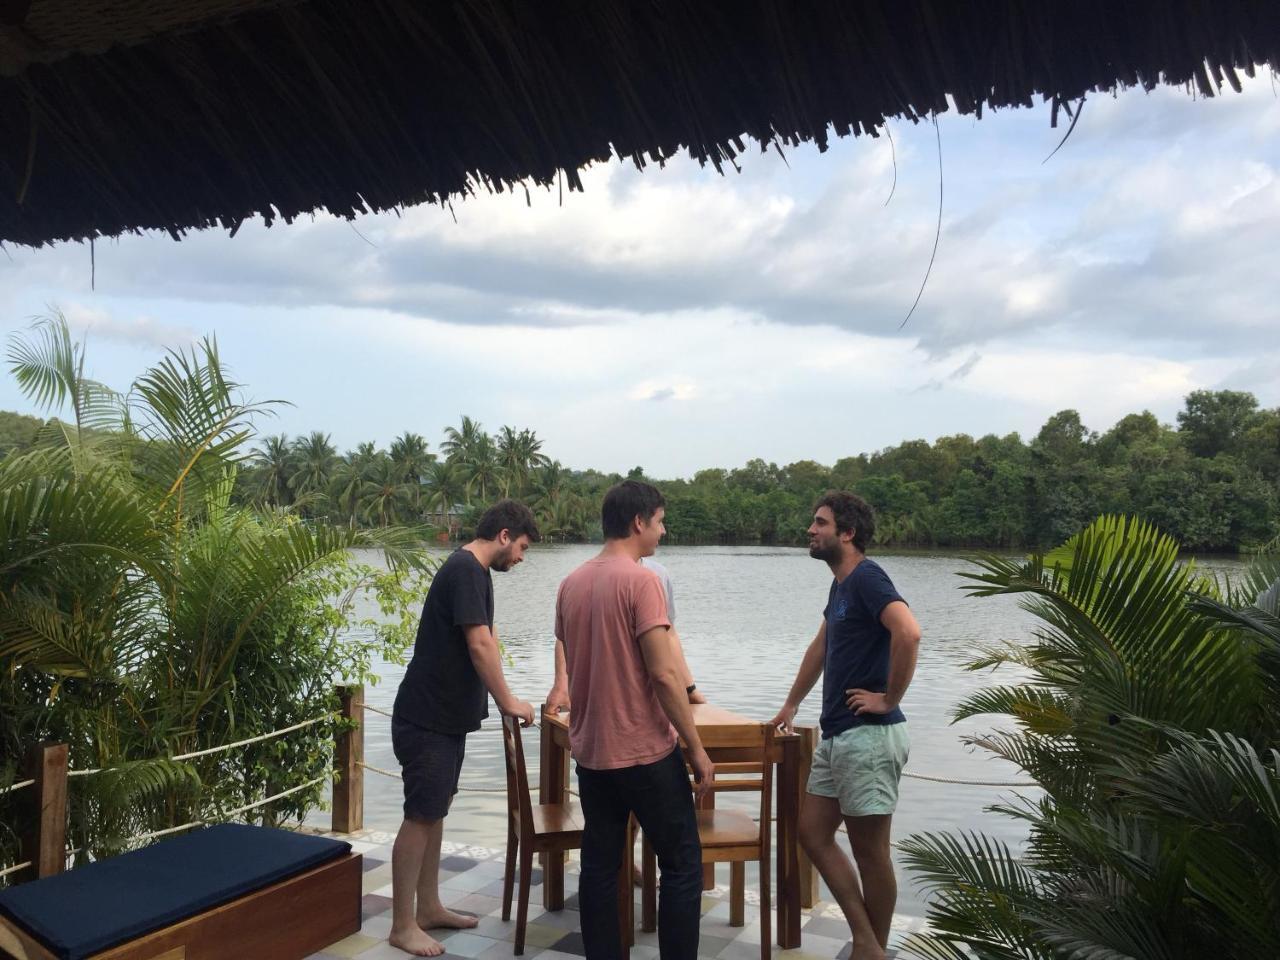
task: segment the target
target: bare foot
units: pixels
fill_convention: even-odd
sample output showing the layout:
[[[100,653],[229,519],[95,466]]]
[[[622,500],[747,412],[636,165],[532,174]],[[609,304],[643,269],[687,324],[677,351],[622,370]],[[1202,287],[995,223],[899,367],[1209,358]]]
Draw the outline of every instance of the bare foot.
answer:
[[[427,913],[419,913],[417,917],[417,923],[424,930],[436,928],[459,929],[469,929],[477,927],[478,921],[476,917],[453,912],[441,907],[438,911]]]
[[[414,956],[435,957],[442,955],[445,951],[444,946],[416,925],[406,930],[393,928],[388,938],[388,942],[393,946]]]
[[[849,960],[886,960],[886,953],[876,942],[866,943],[859,943],[855,941],[851,945],[851,952]]]

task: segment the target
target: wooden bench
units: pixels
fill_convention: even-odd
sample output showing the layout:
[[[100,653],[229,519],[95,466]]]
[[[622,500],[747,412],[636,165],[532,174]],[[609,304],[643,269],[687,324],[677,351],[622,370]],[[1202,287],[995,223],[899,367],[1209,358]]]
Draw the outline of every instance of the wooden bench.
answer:
[[[347,843],[326,838],[237,824],[223,824],[0,892],[0,955],[19,960],[221,960],[225,958],[300,960],[361,929],[362,859]]]

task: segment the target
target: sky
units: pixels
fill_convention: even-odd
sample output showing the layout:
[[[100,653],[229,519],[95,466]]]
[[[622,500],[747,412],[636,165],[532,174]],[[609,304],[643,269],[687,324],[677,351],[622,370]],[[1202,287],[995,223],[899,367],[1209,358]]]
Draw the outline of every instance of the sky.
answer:
[[[225,362],[250,399],[289,401],[258,426],[262,433],[328,432],[340,450],[414,430],[437,449],[443,429],[467,413],[492,431],[505,424],[535,429],[549,455],[572,467],[678,477],[759,457],[782,464],[805,458],[825,463],[918,438],[1017,432],[1030,439],[1052,413],[1072,407],[1100,433],[1126,413],[1148,409],[1170,424],[1192,389],[1248,389],[1265,406],[1280,406],[1280,178],[1280,85],[1264,70],[1242,91],[1204,100],[1176,87],[1089,97],[1071,138],[1050,158],[1067,127],[1050,128],[1048,105],[967,117],[947,112],[932,123],[890,122],[891,137],[839,139],[823,154],[812,146],[747,154],[724,176],[683,156],[642,171],[621,159],[586,170],[583,193],[480,194],[443,209],[429,204],[349,222],[325,216],[188,235],[181,243],[159,233],[95,243],[93,275],[88,244],[0,251],[0,332],[7,340],[56,307],[87,340],[87,373],[120,390],[165,353],[214,334]],[[6,372],[0,375],[0,409],[37,413]],[[910,319],[937,237],[941,186],[941,230],[931,274]]]

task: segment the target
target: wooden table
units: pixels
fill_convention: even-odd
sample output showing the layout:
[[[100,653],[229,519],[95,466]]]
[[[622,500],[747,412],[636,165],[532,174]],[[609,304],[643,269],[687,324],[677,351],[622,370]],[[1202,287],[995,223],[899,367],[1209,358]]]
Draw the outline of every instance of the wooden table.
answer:
[[[808,744],[812,736],[795,733],[788,735],[776,734],[773,761],[777,765],[776,788],[776,878],[777,944],[783,948],[799,948],[801,941],[802,902],[812,905],[811,869],[806,861],[802,868],[797,829],[802,790],[810,758],[803,755],[802,740]],[[540,803],[567,803],[569,798],[569,753],[568,714],[548,714],[543,706],[540,747]],[[745,730],[757,730],[760,722],[709,704],[694,704],[692,708],[699,736],[713,761],[728,762],[753,759],[733,752],[743,747]],[[628,944],[634,943],[633,844],[629,835],[619,882],[620,926]],[[544,909],[552,911],[564,908],[564,857],[543,856]]]

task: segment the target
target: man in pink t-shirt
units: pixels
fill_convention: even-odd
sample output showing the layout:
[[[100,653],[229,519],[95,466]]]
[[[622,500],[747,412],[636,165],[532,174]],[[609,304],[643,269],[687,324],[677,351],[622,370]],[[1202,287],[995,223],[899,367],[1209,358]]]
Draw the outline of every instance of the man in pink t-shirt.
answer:
[[[676,733],[684,740],[700,796],[710,789],[715,769],[700,742],[671,640],[666,597],[659,577],[637,561],[653,554],[663,533],[664,501],[656,487],[630,479],[610,488],[601,509],[605,543],[601,553],[574,570],[560,586],[556,607],[556,678],[548,704],[570,703],[570,744],[575,758],[585,824],[579,892],[583,942],[588,960],[612,960],[623,956],[617,911],[617,876],[622,863],[628,819],[633,813],[657,854],[662,873],[659,913],[659,949],[663,960],[695,960],[698,950],[702,884],[701,853],[694,804]]]

